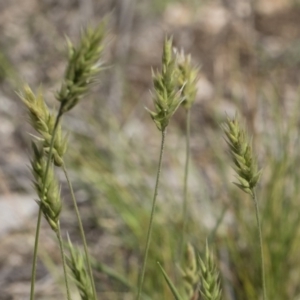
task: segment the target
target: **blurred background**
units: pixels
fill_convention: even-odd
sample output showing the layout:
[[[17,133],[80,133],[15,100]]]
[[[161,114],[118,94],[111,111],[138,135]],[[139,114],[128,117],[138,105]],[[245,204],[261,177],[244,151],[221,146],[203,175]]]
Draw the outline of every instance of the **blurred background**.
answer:
[[[298,0],[110,0],[0,0],[0,267],[0,300],[17,300],[29,298],[32,255],[37,214],[36,196],[32,187],[30,168],[30,143],[32,130],[28,124],[26,111],[16,92],[27,82],[34,91],[41,87],[50,107],[55,110],[58,106],[54,96],[62,80],[67,59],[66,34],[75,45],[79,40],[81,30],[87,26],[95,26],[107,16],[107,31],[104,54],[102,60],[105,66],[91,92],[63,119],[63,129],[69,133],[69,148],[66,156],[93,258],[99,299],[133,299],[144,248],[159,151],[160,135],[144,107],[153,107],[150,91],[152,87],[151,69],[160,69],[164,36],[173,36],[174,46],[191,54],[193,64],[200,67],[197,85],[197,98],[192,110],[191,141],[191,170],[189,184],[189,209],[188,240],[202,253],[207,236],[213,245],[220,267],[224,298],[230,300],[261,299],[260,270],[254,208],[250,199],[231,184],[234,179],[220,126],[227,114],[232,117],[236,111],[252,137],[259,164],[264,170],[258,193],[262,212],[269,299],[300,299],[299,217],[299,165],[300,4]],[[152,299],[173,299],[157,268],[156,261],[162,261],[165,269],[180,289],[182,282],[175,259],[181,220],[185,150],[185,111],[180,109],[173,118],[168,130],[159,197],[149,264],[146,274],[145,291]],[[42,228],[37,277],[36,299],[62,299],[64,290],[61,278],[60,255],[56,240],[45,221]],[[74,244],[81,245],[78,228],[70,197],[63,174],[58,170],[64,201],[61,223],[64,237],[68,231]],[[74,288],[74,299],[79,299]]]

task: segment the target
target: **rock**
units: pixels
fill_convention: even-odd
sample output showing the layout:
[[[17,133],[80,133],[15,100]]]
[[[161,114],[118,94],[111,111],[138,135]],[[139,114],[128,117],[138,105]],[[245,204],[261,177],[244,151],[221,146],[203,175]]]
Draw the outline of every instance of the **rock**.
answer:
[[[8,194],[10,195],[4,195],[0,196],[0,237],[2,237],[12,230],[20,229],[38,210],[38,206],[34,200],[36,197],[32,195]]]

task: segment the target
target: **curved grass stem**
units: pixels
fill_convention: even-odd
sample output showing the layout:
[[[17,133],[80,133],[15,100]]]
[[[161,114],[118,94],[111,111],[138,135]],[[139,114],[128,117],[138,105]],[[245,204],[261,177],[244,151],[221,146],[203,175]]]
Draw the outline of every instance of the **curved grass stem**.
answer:
[[[39,209],[38,218],[36,228],[34,251],[32,267],[31,281],[30,300],[34,299],[35,286],[36,270],[37,260],[37,256],[39,240],[39,236],[41,224],[41,220],[42,212],[40,207]],[[55,123],[53,130],[50,144],[49,153],[47,159],[47,163],[45,172],[42,180],[43,184],[42,199],[44,198],[46,190],[45,182],[47,177],[50,165],[53,148],[56,134],[60,118],[62,114],[61,109],[60,109],[58,113],[56,118]]]
[[[162,132],[160,154],[157,173],[156,181],[153,199],[149,225],[148,227],[148,231],[147,236],[146,245],[141,273],[139,281],[138,290],[137,300],[139,300],[141,296],[144,279],[145,272],[148,256],[149,248],[151,240],[152,229],[153,225],[153,221],[156,205],[156,201],[158,193],[159,182],[161,170],[162,160],[164,149],[166,131],[164,129]]]
[[[262,232],[260,219],[259,212],[259,208],[256,193],[254,189],[253,190],[253,197],[252,197],[254,202],[256,214],[256,218],[258,230],[259,240],[260,249],[261,263],[261,272],[263,291],[263,299],[266,300],[267,300],[266,285],[265,270],[264,266],[265,266],[264,260],[263,245]]]
[[[82,222],[76,200],[72,184],[69,177],[65,164],[63,162],[62,166],[71,194],[75,211],[76,213],[78,223],[81,237],[83,242],[85,254],[89,272],[89,275],[91,282],[93,292],[93,296],[95,300],[97,300],[97,295],[92,270],[90,258],[88,251],[88,249],[85,235],[83,227]]]

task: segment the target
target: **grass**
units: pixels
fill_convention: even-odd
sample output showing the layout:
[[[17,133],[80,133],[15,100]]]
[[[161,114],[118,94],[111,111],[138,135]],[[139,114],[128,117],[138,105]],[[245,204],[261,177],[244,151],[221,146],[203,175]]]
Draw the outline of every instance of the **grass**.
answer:
[[[59,123],[64,114],[86,100],[86,93],[100,68],[99,59],[102,54],[104,30],[102,25],[94,30],[88,28],[77,48],[68,41],[69,49],[68,65],[59,92],[55,95],[60,104],[56,115],[52,115],[46,105],[41,91],[36,95],[26,86],[21,96],[28,109],[28,116],[39,137],[34,139],[32,166],[40,208],[38,220],[32,272],[31,299],[35,297],[35,273],[41,216],[45,217],[53,231],[57,235],[62,258],[67,298],[72,298],[67,278],[71,275],[82,299],[110,299],[98,294],[104,284],[93,275],[97,272],[125,287],[130,299],[181,299],[185,300],[206,299],[212,300],[227,299],[297,299],[300,262],[297,255],[299,231],[299,175],[295,167],[299,164],[299,137],[297,110],[287,120],[282,120],[279,105],[269,106],[266,112],[275,125],[271,127],[262,121],[264,127],[260,134],[254,133],[254,147],[236,118],[216,117],[213,121],[218,124],[225,124],[225,144],[221,130],[202,129],[200,134],[193,131],[193,105],[196,89],[197,68],[193,67],[188,56],[179,57],[173,51],[171,38],[164,42],[161,71],[153,72],[154,89],[152,94],[154,107],[147,110],[155,124],[139,124],[145,137],[142,143],[137,135],[129,138],[125,130],[125,125],[104,109],[101,113],[102,123],[89,115],[89,123],[93,129],[88,135],[72,133],[68,142]],[[77,173],[79,184],[91,187],[90,196],[96,198],[92,205],[97,224],[109,237],[118,236],[119,243],[101,258],[90,256],[74,191],[65,165],[69,162]],[[73,202],[82,240],[83,252],[69,240],[68,247],[61,237],[60,212],[64,207],[60,198],[60,190],[54,170],[62,167],[65,175]],[[199,171],[195,166],[194,148],[191,157],[189,136],[194,139],[196,134],[200,136],[197,141],[205,142],[210,148],[211,159],[215,161],[215,177],[212,181],[205,170]],[[171,121],[176,110],[186,111],[186,134],[181,133]],[[276,98],[276,89],[270,85],[260,91],[266,102]],[[232,164],[237,174],[236,184],[239,189],[230,185],[231,177],[229,169]],[[110,298],[122,297],[117,290]],[[262,176],[257,165],[265,166]],[[229,148],[231,158],[224,153]],[[65,248],[69,249],[69,254],[65,255]]]

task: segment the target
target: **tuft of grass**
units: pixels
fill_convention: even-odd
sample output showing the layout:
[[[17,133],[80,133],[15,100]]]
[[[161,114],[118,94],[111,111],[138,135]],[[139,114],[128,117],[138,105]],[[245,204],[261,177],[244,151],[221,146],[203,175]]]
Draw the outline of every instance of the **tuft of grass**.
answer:
[[[190,218],[186,217],[188,202],[189,147],[190,114],[196,91],[195,85],[197,69],[191,66],[191,58],[182,53],[174,57],[172,50],[172,40],[165,40],[162,71],[153,72],[154,90],[153,94],[154,110],[149,112],[156,126],[162,135],[159,161],[152,205],[143,200],[151,196],[148,174],[155,170],[146,148],[138,147],[135,141],[122,137],[119,123],[115,132],[119,136],[116,140],[101,136],[101,145],[91,145],[96,134],[91,134],[90,138],[76,138],[72,150],[81,144],[76,158],[84,171],[81,177],[93,184],[96,190],[101,192],[101,199],[98,203],[102,219],[93,211],[104,229],[118,229],[121,236],[121,245],[112,256],[126,257],[126,266],[119,262],[114,269],[103,264],[96,264],[98,271],[123,284],[134,297],[138,291],[142,299],[182,299],[181,293],[189,299],[220,299],[222,294],[219,275],[212,253],[207,246],[205,256],[196,260],[195,249],[188,243],[185,257],[181,261],[183,280],[179,281],[174,272],[174,262],[178,261],[178,241],[183,246],[188,235],[192,243],[206,234],[199,223],[199,211],[197,217],[190,212]],[[295,166],[299,165],[299,142],[298,117],[296,108],[294,119],[287,118],[287,127],[281,125],[281,115],[277,114],[274,130],[277,137],[264,135],[270,144],[262,151],[270,178],[260,178],[261,173],[252,150],[252,142],[236,117],[225,122],[224,133],[236,173],[236,187],[251,196],[255,207],[255,215],[250,215],[248,203],[241,203],[237,189],[228,189],[225,169],[229,159],[220,158],[217,165],[218,173],[214,177],[222,176],[221,184],[209,180],[208,193],[213,195],[211,199],[226,198],[225,190],[229,190],[230,206],[230,222],[237,222],[235,227],[223,226],[222,222],[227,220],[224,209],[211,232],[211,240],[219,242],[219,231],[228,243],[222,250],[222,263],[231,269],[231,276],[228,290],[234,290],[234,295],[226,298],[251,299],[267,298],[265,278],[268,279],[268,297],[275,300],[297,297],[298,287],[299,260],[297,255],[300,218],[298,213],[299,176]],[[59,184],[55,177],[55,166],[62,167],[68,182],[79,224],[84,245],[84,255],[69,242],[70,252],[67,262],[83,299],[96,299],[96,295],[86,242],[74,193],[64,160],[67,144],[66,137],[61,133],[60,118],[83,98],[100,67],[98,60],[102,50],[103,33],[98,27],[96,31],[90,30],[84,31],[79,47],[74,47],[69,40],[69,61],[60,91],[56,95],[60,105],[56,116],[51,114],[40,91],[35,95],[27,85],[21,97],[27,108],[30,121],[40,136],[35,137],[31,167],[33,172],[40,210],[39,215],[44,216],[62,244],[59,222],[61,207]],[[181,104],[186,111],[186,156],[182,215],[178,216],[178,203],[171,197],[180,191],[177,182],[168,190],[169,182],[159,183],[166,131],[172,116]],[[145,242],[146,246],[138,290],[135,285],[139,269],[139,249]],[[262,214],[260,214],[256,190],[259,183],[263,186],[261,194],[266,201],[262,205]],[[203,135],[204,141],[215,139],[215,148],[219,148],[219,135],[211,130],[208,137]],[[167,284],[158,275],[156,260],[164,261],[164,268],[159,265]],[[157,195],[160,190],[165,203],[155,210]],[[135,167],[142,161],[147,161],[144,174]],[[264,235],[262,235],[260,216],[264,221]],[[202,196],[206,195],[202,187],[197,187]],[[170,155],[172,166],[177,159]],[[35,244],[38,245],[38,224]],[[148,225],[149,206],[152,210]],[[98,45],[93,46],[90,40],[97,41]],[[117,165],[122,160],[122,169]],[[34,292],[34,286],[31,291],[31,300]],[[65,256],[61,247],[63,261]],[[111,125],[113,116],[109,116]],[[224,278],[225,285],[229,278]],[[147,279],[143,284],[145,273]],[[105,216],[108,209],[109,217]]]

